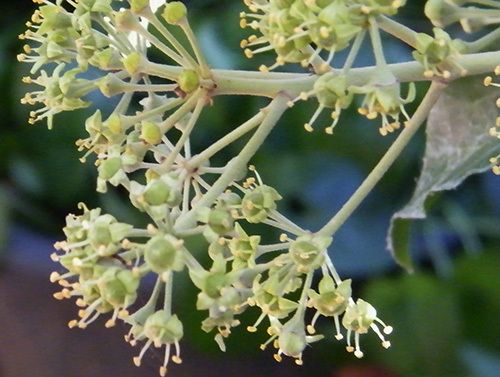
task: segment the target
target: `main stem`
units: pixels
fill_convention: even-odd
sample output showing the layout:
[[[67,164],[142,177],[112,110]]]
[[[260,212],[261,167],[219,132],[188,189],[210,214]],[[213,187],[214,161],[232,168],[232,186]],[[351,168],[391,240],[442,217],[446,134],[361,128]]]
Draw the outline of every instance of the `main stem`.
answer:
[[[445,86],[443,83],[433,82],[429,90],[412,118],[406,127],[372,171],[361,185],[340,210],[329,222],[320,229],[317,233],[330,236],[337,232],[337,231],[353,213],[381,179],[399,156],[414,135],[427,118],[430,111],[435,104]]]

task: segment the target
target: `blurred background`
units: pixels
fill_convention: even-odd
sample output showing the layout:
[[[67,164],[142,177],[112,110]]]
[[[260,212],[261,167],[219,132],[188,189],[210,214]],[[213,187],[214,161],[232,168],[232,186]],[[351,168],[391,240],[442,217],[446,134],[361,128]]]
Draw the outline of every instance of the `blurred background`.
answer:
[[[359,361],[332,340],[325,340],[306,350],[304,367],[297,367],[289,360],[280,364],[274,362],[270,353],[259,351],[260,336],[246,333],[243,326],[235,331],[228,344],[228,353],[222,354],[210,336],[198,329],[202,316],[194,307],[196,291],[188,284],[178,287],[176,311],[184,321],[186,333],[182,348],[184,365],[170,369],[170,376],[218,376],[222,374],[239,376],[384,377],[498,377],[500,373],[500,278],[500,181],[490,173],[471,177],[456,191],[433,197],[429,218],[414,227],[412,250],[418,266],[416,273],[410,276],[395,265],[385,248],[385,238],[391,214],[403,206],[412,194],[412,184],[418,176],[425,138],[421,132],[377,188],[337,235],[331,253],[342,277],[355,279],[355,294],[373,303],[382,318],[395,327],[390,351],[382,349],[373,334],[363,337],[364,359]],[[162,355],[148,354],[141,368],[134,368],[130,358],[138,352],[123,342],[124,327],[107,330],[100,323],[82,331],[69,330],[65,324],[76,315],[76,307],[70,302],[57,302],[50,297],[55,289],[48,281],[48,276],[55,267],[49,260],[53,242],[61,238],[65,215],[83,201],[91,207],[100,206],[120,219],[133,223],[137,216],[120,194],[111,190],[106,196],[95,193],[95,172],[92,164],[80,164],[74,142],[83,135],[83,122],[93,109],[56,116],[55,129],[48,133],[43,124],[27,126],[29,108],[18,103],[24,89],[20,79],[29,69],[14,59],[22,46],[17,39],[34,8],[32,1],[22,0],[1,7],[0,16],[0,186],[0,377],[60,377],[155,376]],[[306,134],[302,127],[314,110],[312,103],[298,105],[289,111],[253,161],[265,182],[277,188],[285,197],[280,208],[302,226],[316,230],[343,204],[386,150],[395,136],[379,137],[376,124],[364,122],[352,109],[346,112],[333,138],[321,132]],[[238,42],[246,34],[237,27],[243,3],[232,0],[194,0],[189,2],[192,21],[211,65],[218,68],[252,69],[272,59],[271,55],[250,61],[244,58]],[[264,102],[254,98],[218,98],[201,123],[207,125],[196,134],[195,145],[205,145],[218,135],[252,115]],[[400,14],[402,20],[419,31],[430,31],[431,27],[422,14],[424,1],[411,1]],[[409,60],[412,51],[388,38],[385,42],[387,59],[393,62]],[[358,64],[371,64],[371,56],[368,52]],[[104,100],[96,99],[96,107],[110,106]],[[238,152],[235,146],[226,152],[228,157]],[[245,325],[254,319],[254,313],[244,318]]]

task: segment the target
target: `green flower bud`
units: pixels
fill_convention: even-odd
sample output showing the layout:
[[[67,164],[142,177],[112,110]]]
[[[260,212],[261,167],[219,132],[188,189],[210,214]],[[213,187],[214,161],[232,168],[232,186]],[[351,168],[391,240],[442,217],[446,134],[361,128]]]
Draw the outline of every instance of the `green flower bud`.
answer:
[[[268,216],[269,212],[276,209],[276,202],[282,198],[274,188],[266,185],[259,185],[254,189],[246,193],[242,200],[242,213],[244,218],[251,223],[259,223],[265,220]]]
[[[239,195],[233,192],[227,192],[222,193],[217,200],[220,205],[223,206],[236,206],[240,204],[241,204],[241,199]]]
[[[222,257],[223,259],[227,259],[233,256],[229,248],[228,243],[229,242],[224,242],[222,243],[218,241],[220,240],[215,240],[209,244],[208,251],[208,253],[211,259],[214,260],[217,258]]]
[[[424,33],[417,34],[417,40],[416,49],[413,53],[414,58],[424,66],[425,70],[424,75],[431,78],[434,74],[447,78],[452,74],[447,69],[454,68],[458,68],[462,74],[463,69],[454,62],[452,58],[459,56],[461,52],[465,50],[465,45],[460,40],[452,40],[449,34],[443,30],[438,28],[433,28],[434,38]],[[447,67],[442,67],[443,63],[447,63]]]
[[[221,289],[227,285],[228,279],[226,273],[218,272],[212,272],[206,276],[204,281],[203,288],[203,292],[208,296],[212,298],[216,298],[221,296]]]
[[[234,229],[234,220],[232,216],[229,208],[226,208],[222,205],[218,205],[213,209],[205,208],[201,209],[198,214],[198,221],[208,224],[208,230],[210,234],[205,235],[209,242],[215,241],[222,235],[226,234],[230,232]]]
[[[351,279],[343,281],[336,287],[333,279],[329,276],[324,276],[319,284],[319,294],[313,290],[309,290],[308,292],[310,299],[310,303],[322,316],[337,316],[343,313],[347,307],[352,294],[351,283]]]
[[[345,75],[337,75],[333,73],[326,73],[319,77],[314,84],[313,91],[321,105],[327,108],[333,108],[337,110],[346,109],[352,103],[353,97],[352,93],[348,90],[347,79]]]
[[[215,208],[209,212],[207,224],[216,234],[223,235],[231,231],[234,227],[234,220],[231,214],[228,210],[221,208]]]
[[[150,239],[146,244],[144,250],[144,258],[149,268],[156,273],[161,274],[171,271],[181,271],[184,266],[184,243],[182,240],[178,239],[171,235],[162,235],[160,234]]]
[[[121,69],[123,66],[120,55],[116,49],[109,47],[108,48],[95,52],[89,60],[90,64],[94,65],[99,68],[104,70],[108,70],[112,68],[117,69]]]
[[[178,81],[179,87],[182,91],[186,93],[190,93],[197,89],[198,88],[200,84],[200,80],[199,76],[197,72],[193,70],[183,70],[180,75]]]
[[[161,143],[163,135],[162,131],[158,124],[148,121],[143,121],[141,125],[141,134],[140,138],[149,144],[154,145]]]
[[[131,11],[135,13],[139,13],[149,6],[150,1],[148,0],[130,0],[130,7]]]
[[[180,190],[179,182],[177,178],[167,174],[157,179],[151,180],[146,186],[142,194],[143,200],[147,205],[152,206],[166,205],[170,207],[174,207],[181,203],[182,198],[182,194]]]
[[[103,245],[107,245],[113,241],[110,228],[110,223],[115,219],[109,215],[103,215],[97,219],[95,223],[91,225],[88,234],[89,239],[91,243],[97,246]]]
[[[329,237],[310,235],[305,235],[299,237],[291,243],[289,251],[292,259],[295,263],[299,272],[304,273],[308,273],[312,272],[323,265],[328,246],[331,244],[333,238]]]
[[[182,2],[178,1],[171,1],[166,4],[162,16],[168,24],[176,25],[187,16],[187,8]]]
[[[121,93],[125,90],[126,84],[114,74],[109,73],[98,81],[97,85],[102,94],[109,98]]]
[[[280,333],[278,340],[279,347],[279,351],[287,356],[299,359],[300,360],[302,356],[304,350],[307,345],[306,334],[304,328],[304,324],[297,321],[292,318],[288,323],[284,325]]]
[[[255,303],[265,314],[279,319],[288,317],[290,313],[297,309],[298,305],[296,302],[283,297],[280,291],[282,285],[277,275],[278,274],[273,274],[265,281],[262,284],[256,279],[253,284],[252,291],[255,293],[252,299]]]
[[[169,195],[169,188],[161,179],[157,179],[149,183],[143,194],[144,200],[150,205],[159,205],[164,204],[167,202]]]
[[[42,5],[39,9],[41,18],[43,20],[38,30],[38,34],[46,34],[58,30],[66,29],[72,27],[71,17],[66,13],[61,11],[59,6],[52,4]]]
[[[123,31],[127,32],[128,31],[135,30],[139,24],[138,17],[134,14],[128,9],[122,9],[118,12],[113,13],[117,31]]]
[[[457,11],[461,10],[457,5],[453,4],[448,1],[444,0],[428,0],[425,5],[424,12],[427,17],[435,26],[443,28],[451,24],[460,20],[460,15]]]
[[[99,176],[99,177],[103,179],[104,180],[109,180],[113,178],[122,168],[122,164],[121,159],[120,157],[112,157],[102,161],[98,168]]]
[[[164,310],[159,310],[147,318],[147,319],[144,325],[144,333],[146,337],[154,341],[155,345],[164,345],[173,344],[180,341],[184,335],[182,322],[178,319],[177,315],[172,315]]]
[[[261,238],[260,236],[248,236],[241,226],[236,222],[235,227],[236,237],[232,238],[229,242],[229,248],[231,252],[235,259],[233,263],[233,268],[251,267],[255,265],[255,259],[258,246],[260,242]]]
[[[141,68],[142,58],[142,57],[141,53],[137,52],[133,52],[123,59],[123,64],[124,66],[126,71],[131,75],[133,75],[139,72]]]
[[[130,270],[121,268],[108,268],[98,280],[97,285],[101,293],[101,297],[112,306],[116,308],[125,308],[134,303],[137,297],[137,292],[140,282],[140,278]]]

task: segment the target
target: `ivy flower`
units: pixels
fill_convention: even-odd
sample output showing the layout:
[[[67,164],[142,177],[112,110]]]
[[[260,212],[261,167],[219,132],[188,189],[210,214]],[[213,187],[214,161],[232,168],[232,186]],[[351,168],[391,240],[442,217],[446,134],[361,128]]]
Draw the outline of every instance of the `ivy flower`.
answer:
[[[382,136],[386,135],[393,132],[401,127],[400,118],[401,113],[407,122],[411,118],[406,111],[404,105],[410,103],[415,99],[416,93],[415,83],[410,83],[408,93],[406,98],[401,97],[401,85],[390,71],[384,69],[378,71],[374,76],[369,84],[363,87],[351,87],[352,92],[365,95],[361,106],[358,110],[360,114],[371,120],[380,117],[382,121],[379,131]]]
[[[60,64],[54,70],[50,76],[46,72],[42,70],[40,76],[34,79],[27,77],[23,79],[25,83],[41,86],[44,89],[27,93],[20,103],[34,105],[41,103],[43,107],[30,113],[29,123],[32,124],[46,118],[48,122],[49,130],[53,126],[53,116],[58,113],[87,107],[91,104],[81,98],[95,88],[94,84],[87,80],[75,77],[81,71],[78,69],[73,69],[65,71],[65,64]]]
[[[388,335],[392,333],[392,327],[387,325],[377,317],[377,311],[372,305],[361,299],[357,299],[356,303],[353,302],[347,307],[344,315],[342,321],[343,326],[347,329],[347,352],[353,352],[356,357],[361,358],[365,355],[361,351],[359,339],[361,334],[366,334],[370,329],[375,332],[382,342],[382,346],[385,348],[389,348],[392,344],[386,340],[377,323],[382,325],[384,334]],[[353,332],[354,334],[354,346],[351,345],[351,338]]]

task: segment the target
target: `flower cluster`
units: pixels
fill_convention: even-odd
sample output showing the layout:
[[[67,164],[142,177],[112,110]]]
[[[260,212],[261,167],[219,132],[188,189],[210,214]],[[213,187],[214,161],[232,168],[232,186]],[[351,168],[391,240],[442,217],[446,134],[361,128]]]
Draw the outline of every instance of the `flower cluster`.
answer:
[[[355,94],[365,95],[359,112],[371,120],[379,117],[382,123],[378,130],[384,136],[395,131],[401,127],[400,116],[404,117],[403,123],[410,119],[403,106],[415,99],[415,87],[411,83],[407,98],[401,97],[401,85],[391,72],[387,69],[381,45],[376,15],[393,15],[406,2],[369,0],[359,1],[338,0],[331,2],[297,0],[295,1],[246,1],[245,3],[252,13],[241,12],[241,26],[251,28],[260,32],[260,37],[254,34],[242,41],[241,45],[248,58],[265,51],[274,50],[277,55],[276,63],[270,67],[261,66],[260,70],[265,72],[288,63],[300,63],[305,67],[312,65],[317,75],[311,90],[300,93],[298,97],[288,103],[291,107],[300,100],[307,100],[316,96],[319,105],[309,121],[304,124],[305,131],[313,132],[314,124],[326,109],[330,109],[331,121],[324,129],[327,134],[332,134],[335,127],[339,122],[341,111],[351,106]],[[357,86],[348,82],[347,75],[356,59],[368,30],[371,38],[378,69],[374,72],[372,80],[364,86]],[[454,42],[441,48],[435,46],[441,43],[441,39],[433,44],[429,36],[422,34],[419,57],[428,72],[438,72],[438,66],[456,56],[456,50]],[[351,47],[342,71],[335,71],[331,66],[336,52]],[[324,60],[322,56],[323,51],[327,52]]]
[[[116,0],[34,1],[40,5],[21,38],[28,42],[18,59],[32,65],[31,76],[23,80],[40,88],[24,96],[23,103],[43,106],[31,113],[30,123],[46,119],[50,128],[56,113],[92,106],[89,94],[95,91],[106,97],[120,98],[111,112],[97,110],[85,121],[86,136],[76,142],[84,160],[93,159],[97,169],[97,191],[105,193],[111,186],[125,189],[134,208],[150,217],[150,224],[144,229],[120,222],[112,216],[81,205],[82,214],[68,216],[64,230],[66,239],[54,245],[59,252],[51,256],[61,267],[49,277],[62,288],[54,295],[58,299],[77,298],[78,318],[69,322],[70,327],[85,328],[103,314],[111,315],[105,326],[111,327],[121,320],[131,328],[125,339],[133,346],[143,345],[133,361],[138,367],[150,347],[164,348],[164,359],[158,372],[164,377],[170,361],[181,364],[180,345],[185,329],[176,314],[172,291],[176,275],[185,272],[198,290],[196,309],[207,313],[200,327],[213,335],[221,349],[225,349],[224,340],[240,322],[239,316],[251,306],[261,312],[249,329],[250,333],[265,325],[270,337],[260,348],[274,345],[276,361],[287,355],[301,365],[305,346],[322,338],[315,328],[321,315],[334,321],[336,340],[346,339],[347,350],[362,358],[360,336],[372,330],[386,348],[391,345],[385,337],[393,330],[379,319],[373,305],[353,297],[350,280],[341,280],[327,252],[333,240],[331,236],[304,230],[277,210],[281,196],[275,188],[265,184],[253,166],[246,168],[248,160],[235,158],[222,166],[212,166],[213,156],[242,136],[264,126],[269,106],[204,150],[193,150],[190,139],[206,108],[212,104],[217,85],[189,25],[187,9],[180,1]],[[275,66],[291,61],[320,67],[313,85],[289,104],[315,97],[320,105],[306,127],[309,132],[324,109],[330,109],[332,121],[325,130],[331,134],[341,114],[359,94],[365,96],[359,112],[371,119],[381,117],[383,135],[400,128],[400,114],[409,119],[403,106],[415,97],[412,85],[406,98],[401,97],[401,85],[380,61],[369,84],[361,87],[346,79],[368,29],[375,49],[379,31],[373,26],[377,16],[395,14],[405,1],[359,0],[338,0],[244,1],[252,13],[243,13],[241,24],[260,31],[261,36],[251,36],[242,43],[248,56],[273,48],[279,56]],[[335,52],[352,46],[342,73],[329,69]],[[144,307],[136,304],[139,288],[146,287],[151,276],[156,282]],[[275,229],[273,244],[249,230],[256,224]],[[163,54],[166,62],[156,62],[147,54],[151,45]],[[204,240],[206,246],[195,249],[187,247],[192,236]],[[173,35],[181,31],[190,46],[182,45]],[[210,256],[210,266],[199,263],[205,253]],[[438,47],[427,45],[425,55],[430,56]],[[305,322],[309,311],[313,311],[312,322]],[[326,61],[320,57],[323,51],[329,52]],[[248,154],[250,141],[243,151]]]
[[[500,176],[500,154],[491,158],[490,161],[492,168],[493,173]],[[494,138],[500,139],[500,117],[496,117],[496,122],[494,126],[490,128],[489,133]],[[487,76],[484,81],[484,86],[491,86],[500,87],[500,83],[495,83],[492,76]],[[500,65],[496,67],[494,72],[495,76],[500,76]],[[500,97],[496,103],[497,107],[500,108]]]
[[[384,68],[377,70],[368,84],[363,86],[348,85],[346,77],[333,72],[326,73],[320,76],[315,82],[312,90],[308,92],[303,92],[294,100],[289,102],[289,106],[293,106],[298,100],[306,100],[315,96],[319,104],[311,119],[303,126],[307,132],[314,132],[313,125],[325,109],[331,109],[331,122],[325,129],[326,134],[333,134],[334,129],[338,123],[342,111],[350,106],[356,94],[364,95],[363,101],[357,111],[371,121],[379,117],[382,121],[378,131],[383,137],[401,128],[400,116],[404,116],[404,123],[411,119],[403,106],[415,100],[416,91],[414,83],[410,83],[406,98],[401,97],[401,85],[393,74]]]
[[[288,1],[276,0],[259,1],[255,0],[246,0],[245,3],[251,12],[241,12],[241,28],[249,28],[258,31],[260,35],[253,34],[246,39],[242,40],[241,44],[246,56],[250,58],[259,53],[274,50],[277,56],[275,64],[270,67],[261,66],[261,71],[267,71],[288,63],[299,63],[305,67],[313,63],[323,51],[328,52],[328,57],[321,65],[320,70],[324,72],[330,70],[330,65],[336,52],[345,49],[357,35],[361,33],[367,24],[367,18],[383,14],[395,14],[400,7],[404,5],[406,1],[396,0],[363,0],[359,1],[341,0],[328,1],[312,0],[292,0]]]
[[[106,323],[106,327],[114,326],[121,319],[131,327],[126,339],[132,345],[144,343],[134,363],[139,366],[144,355],[151,345],[165,348],[165,357],[159,373],[165,376],[169,360],[181,364],[179,343],[183,335],[183,324],[173,312],[172,288],[175,274],[186,269],[193,283],[199,290],[196,308],[207,313],[201,328],[207,332],[215,331],[215,339],[221,348],[225,349],[224,340],[241,321],[236,318],[249,307],[258,307],[261,314],[253,325],[247,327],[248,331],[255,332],[260,324],[267,319],[270,338],[260,348],[265,349],[271,342],[276,348],[275,360],[281,361],[282,355],[293,357],[300,366],[306,345],[324,337],[316,333],[315,325],[320,316],[332,318],[336,327],[336,340],[347,339],[347,350],[362,358],[359,337],[371,330],[381,339],[383,347],[391,346],[382,334],[389,334],[393,330],[379,319],[374,308],[364,300],[352,298],[351,281],[340,279],[327,253],[332,238],[304,231],[277,211],[276,202],[282,198],[275,189],[264,184],[256,172],[256,178],[250,177],[241,185],[234,183],[232,192],[222,193],[213,206],[200,208],[194,228],[178,231],[166,225],[172,218],[167,215],[178,208],[179,204],[168,204],[169,188],[157,191],[152,189],[143,194],[142,205],[167,205],[155,213],[164,212],[163,223],[159,218],[145,229],[138,229],[96,209],[90,210],[82,204],[83,214],[67,216],[65,231],[66,239],[54,246],[63,253],[54,253],[52,257],[66,272],[52,272],[50,280],[62,286],[62,290],[54,295],[57,299],[77,298],[78,318],[69,322],[69,327],[85,328],[102,314],[111,313],[111,317]],[[244,223],[261,223],[270,225],[283,231],[277,244],[262,244],[260,236],[248,234]],[[204,236],[212,263],[209,269],[204,269],[194,256],[201,250],[188,250],[184,241],[196,233]],[[141,283],[147,275],[156,275],[156,284],[147,303],[138,309],[134,305]],[[315,311],[311,324],[305,324],[305,314],[309,307]],[[315,290],[313,287],[313,277],[318,270],[323,276]],[[158,177],[156,183],[168,187],[169,181]],[[173,346],[176,352],[171,356]]]

